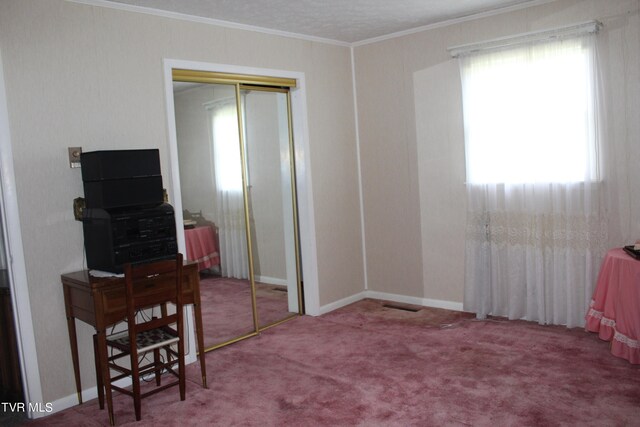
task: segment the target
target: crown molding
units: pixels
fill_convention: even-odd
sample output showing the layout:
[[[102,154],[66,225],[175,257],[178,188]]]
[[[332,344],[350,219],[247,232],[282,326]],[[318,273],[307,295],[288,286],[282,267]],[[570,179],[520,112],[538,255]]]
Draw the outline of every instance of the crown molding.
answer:
[[[557,1],[558,0],[534,0],[514,5],[461,17],[409,29],[355,42],[348,42],[272,29],[211,18],[202,17],[175,12],[103,0],[65,0],[72,3],[101,7],[180,20],[254,32],[327,44],[344,47],[357,47],[435,29],[483,18],[502,14],[537,6]]]
[[[350,47],[351,43],[342,41],[313,36],[272,29],[222,20],[191,15],[175,12],[115,2],[104,0],[65,0],[69,2],[113,9],[156,16],[192,22],[205,24],[234,29],[256,32],[277,36],[292,38],[321,43],[345,47]]]
[[[360,41],[351,43],[351,47],[357,47],[413,34],[425,31],[449,26],[461,23],[520,10],[545,4],[557,1],[558,0],[532,0],[532,1],[521,3],[514,5],[461,17],[422,26],[418,27]]]

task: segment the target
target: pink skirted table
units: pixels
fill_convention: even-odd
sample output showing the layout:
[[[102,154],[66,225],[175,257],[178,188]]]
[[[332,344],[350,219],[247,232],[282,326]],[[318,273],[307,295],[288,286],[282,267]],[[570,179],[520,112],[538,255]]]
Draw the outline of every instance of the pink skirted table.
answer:
[[[186,254],[188,260],[197,262],[199,271],[216,266],[220,265],[220,258],[214,232],[213,227],[209,226],[200,226],[190,229],[184,229],[185,236]]]
[[[611,249],[607,254],[600,271],[596,288],[586,318],[586,330],[593,332],[597,332],[600,338],[611,342],[611,354],[623,358],[634,364],[640,364],[640,260],[636,260],[621,249]]]

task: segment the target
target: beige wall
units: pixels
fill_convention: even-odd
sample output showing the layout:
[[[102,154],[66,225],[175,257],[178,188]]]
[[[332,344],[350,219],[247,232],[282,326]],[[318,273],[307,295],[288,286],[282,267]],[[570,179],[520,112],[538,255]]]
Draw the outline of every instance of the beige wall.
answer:
[[[463,300],[465,210],[466,206],[461,94],[457,63],[447,54],[448,47],[596,19],[604,23],[604,27],[598,36],[605,90],[607,139],[617,150],[616,166],[608,171],[608,191],[614,198],[611,209],[610,246],[621,245],[640,237],[640,192],[628,183],[635,180],[631,167],[640,164],[640,120],[640,24],[638,0],[559,0],[544,5],[433,29],[355,48],[356,85],[362,171],[368,285],[370,290],[431,299],[459,302]]]
[[[9,0],[0,2],[0,46],[3,60],[19,209],[21,218],[28,282],[15,285],[29,288],[44,400],[51,401],[73,395],[75,391],[59,274],[84,268],[82,226],[73,220],[72,199],[83,194],[80,171],[68,168],[67,146],[82,146],[84,150],[139,148],[160,148],[164,183],[171,196],[162,58],[169,58],[304,72],[307,86],[309,140],[316,227],[320,304],[326,304],[361,291],[363,287],[362,254],[359,218],[354,115],[349,48],[226,28],[56,0]],[[79,324],[79,344],[82,355],[92,354],[91,340],[92,328]],[[81,366],[84,389],[94,383],[93,357],[83,357]]]

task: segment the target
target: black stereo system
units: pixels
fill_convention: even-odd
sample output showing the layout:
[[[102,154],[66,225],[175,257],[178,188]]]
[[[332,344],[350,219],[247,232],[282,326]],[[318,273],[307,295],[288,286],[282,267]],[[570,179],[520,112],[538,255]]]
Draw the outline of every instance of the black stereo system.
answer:
[[[172,257],[177,253],[176,233],[174,211],[171,205],[164,203],[162,180],[160,169],[159,152],[156,148],[149,150],[123,150],[87,152],[81,154],[82,177],[85,196],[85,208],[83,212],[83,228],[88,268],[117,273],[121,273],[123,264],[155,260]]]

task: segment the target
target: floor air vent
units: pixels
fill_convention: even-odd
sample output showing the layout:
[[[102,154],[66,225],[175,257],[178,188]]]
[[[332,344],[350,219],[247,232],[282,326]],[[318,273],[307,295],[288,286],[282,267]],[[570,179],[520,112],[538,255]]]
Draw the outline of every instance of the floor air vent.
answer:
[[[400,305],[390,304],[383,304],[383,307],[386,308],[394,309],[399,310],[411,312],[417,312],[421,310],[419,309]]]

